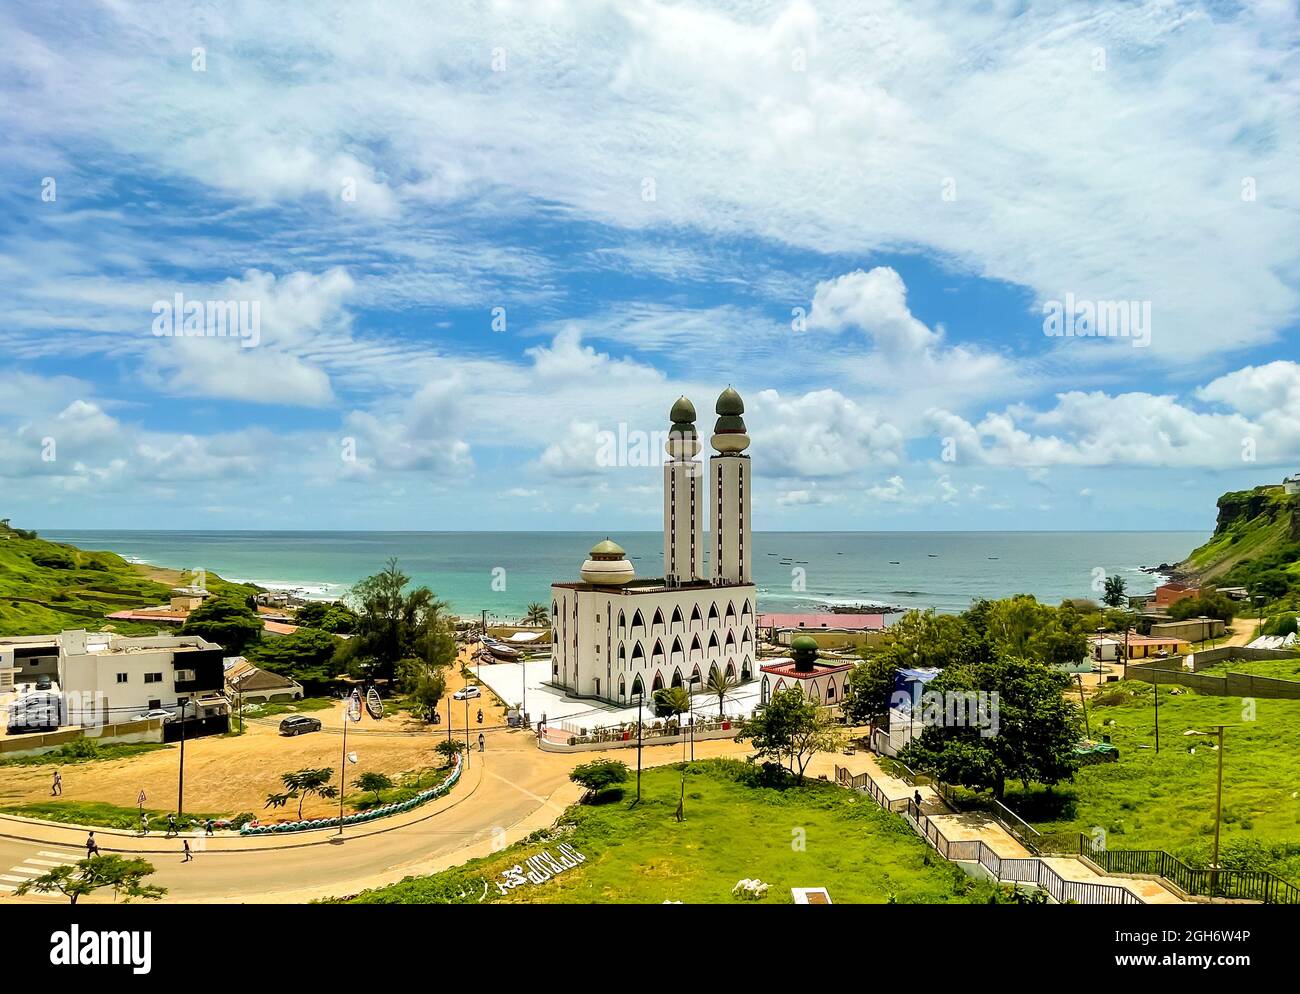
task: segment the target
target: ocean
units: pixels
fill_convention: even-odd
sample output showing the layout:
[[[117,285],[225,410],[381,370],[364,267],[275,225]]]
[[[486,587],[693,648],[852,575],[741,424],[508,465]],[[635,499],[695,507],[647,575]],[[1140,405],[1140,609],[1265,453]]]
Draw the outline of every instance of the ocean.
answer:
[[[760,609],[775,612],[811,611],[824,606],[867,603],[959,613],[978,597],[997,598],[1025,592],[1053,605],[1066,597],[1097,597],[1096,570],[1125,577],[1130,594],[1150,591],[1160,579],[1141,568],[1180,561],[1207,536],[1194,532],[765,532],[753,534],[753,564]],[[550,603],[549,583],[576,580],[586,553],[604,534],[567,532],[461,532],[124,531],[76,530],[42,533],[43,537],[166,567],[209,570],[226,578],[278,589],[296,589],[313,598],[336,598],[394,557],[415,583],[427,585],[459,615],[477,617],[483,609],[495,620],[517,620],[529,602]],[[662,576],[662,536],[658,531],[612,535],[626,549],[639,576]]]

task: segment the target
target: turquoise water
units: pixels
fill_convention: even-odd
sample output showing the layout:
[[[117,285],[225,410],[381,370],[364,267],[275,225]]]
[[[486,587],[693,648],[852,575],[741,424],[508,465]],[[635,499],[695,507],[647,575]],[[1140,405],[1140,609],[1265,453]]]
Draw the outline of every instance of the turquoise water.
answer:
[[[1093,597],[1094,568],[1125,576],[1130,593],[1150,591],[1158,579],[1139,568],[1180,560],[1206,537],[1196,532],[846,532],[755,533],[754,570],[762,610],[807,611],[827,604],[878,603],[953,612],[965,609],[975,597],[1001,597],[1023,592],[1053,604],[1068,596]],[[605,535],[596,533],[280,532],[76,531],[42,533],[45,537],[173,568],[206,568],[224,577],[279,588],[303,588],[309,596],[336,597],[394,557],[415,582],[428,585],[459,614],[476,616],[484,609],[495,619],[516,619],[531,600],[549,604],[549,583],[575,580],[588,549]],[[662,575],[662,539],[659,532],[616,534],[640,576]]]

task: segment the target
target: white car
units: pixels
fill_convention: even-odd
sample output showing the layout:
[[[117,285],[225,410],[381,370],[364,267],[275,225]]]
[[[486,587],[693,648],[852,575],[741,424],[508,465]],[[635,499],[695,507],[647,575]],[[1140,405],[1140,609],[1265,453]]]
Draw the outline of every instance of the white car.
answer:
[[[482,697],[480,689],[477,685],[468,685],[455,693],[453,696],[455,700],[464,700]]]
[[[143,713],[136,715],[133,720],[141,721],[145,720],[162,719],[165,723],[176,718],[176,713],[163,709],[154,709]]]

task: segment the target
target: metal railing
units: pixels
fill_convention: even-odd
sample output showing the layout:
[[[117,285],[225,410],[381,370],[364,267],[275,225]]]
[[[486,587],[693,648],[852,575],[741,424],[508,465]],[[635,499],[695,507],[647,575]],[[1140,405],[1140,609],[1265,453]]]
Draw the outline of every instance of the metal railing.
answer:
[[[1255,901],[1268,904],[1300,904],[1300,888],[1270,871],[1199,868],[1190,867],[1176,856],[1164,850],[1123,850],[1093,849],[1087,836],[1079,834],[1079,853],[1107,873],[1157,876],[1168,880],[1188,895],[1228,899]]]

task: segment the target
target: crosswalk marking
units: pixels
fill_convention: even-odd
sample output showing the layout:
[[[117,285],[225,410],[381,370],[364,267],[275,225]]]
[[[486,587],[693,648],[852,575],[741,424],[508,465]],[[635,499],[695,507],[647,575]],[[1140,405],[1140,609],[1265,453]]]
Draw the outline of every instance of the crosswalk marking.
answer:
[[[34,868],[21,865],[10,866],[9,871],[10,874],[17,873],[24,874],[30,876],[40,876],[44,871]]]
[[[8,881],[20,883],[24,882],[30,877],[22,876],[18,876],[10,874],[0,875],[0,881]]]
[[[17,890],[16,886],[11,884],[4,883],[0,883],[0,891],[7,891],[12,892]]]
[[[63,860],[64,862],[77,861],[85,857],[80,853],[57,852],[49,851],[38,851],[36,855]]]
[[[67,864],[63,861],[57,861],[30,857],[24,860],[24,863],[36,866],[49,867],[55,867]]]

